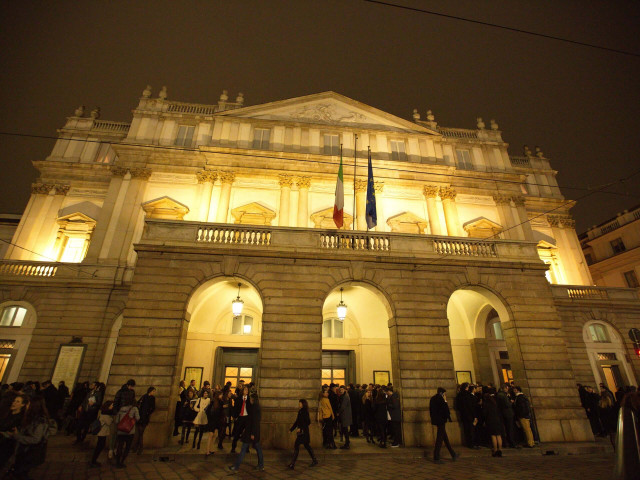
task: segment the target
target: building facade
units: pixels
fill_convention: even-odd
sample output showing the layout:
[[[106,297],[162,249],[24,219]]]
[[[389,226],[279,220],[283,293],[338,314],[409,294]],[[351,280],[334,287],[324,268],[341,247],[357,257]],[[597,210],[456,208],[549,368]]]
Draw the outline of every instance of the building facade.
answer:
[[[434,440],[426,400],[440,385],[452,392],[465,380],[497,383],[513,379],[531,396],[542,441],[579,441],[593,438],[575,389],[575,383],[636,384],[640,364],[623,332],[636,325],[640,306],[636,289],[594,287],[569,211],[572,204],[561,195],[548,159],[538,148],[511,157],[497,124],[477,119],[477,129],[441,128],[429,110],[424,121],[415,110],[411,122],[332,92],[245,107],[242,93],[232,102],[225,91],[216,106],[169,101],[164,87],[155,98],[147,86],[129,124],[101,120],[98,108],[87,115],[82,106],[67,120],[49,157],[33,163],[41,173],[0,268],[4,381],[34,379],[103,380],[110,396],[129,378],[135,378],[140,388],[157,387],[157,409],[150,426],[159,445],[167,442],[180,379],[219,382],[251,379],[258,384],[263,410],[266,445],[288,447],[288,428],[301,396],[315,403],[321,383],[394,383],[403,404],[403,434],[406,445],[428,445]],[[371,231],[366,224],[367,157],[370,150],[375,180],[377,224]],[[338,167],[342,157],[344,168],[344,227],[337,230],[332,219]],[[242,313],[232,313],[232,300],[242,300]],[[338,303],[348,306],[344,320],[338,317]]]

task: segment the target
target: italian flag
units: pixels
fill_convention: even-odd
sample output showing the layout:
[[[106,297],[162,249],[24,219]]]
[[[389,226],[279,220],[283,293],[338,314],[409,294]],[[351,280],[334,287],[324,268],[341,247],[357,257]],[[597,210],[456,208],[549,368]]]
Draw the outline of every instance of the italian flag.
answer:
[[[333,218],[334,222],[338,229],[343,226],[344,200],[343,170],[342,160],[342,156],[341,156],[336,187],[335,194],[335,201],[334,205]]]

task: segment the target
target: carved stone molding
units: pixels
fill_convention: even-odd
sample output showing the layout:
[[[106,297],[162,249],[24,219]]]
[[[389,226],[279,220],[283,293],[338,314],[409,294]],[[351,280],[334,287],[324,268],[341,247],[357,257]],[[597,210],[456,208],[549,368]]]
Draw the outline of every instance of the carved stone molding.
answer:
[[[151,169],[143,168],[131,168],[129,171],[131,175],[132,178],[140,178],[146,180],[148,180],[152,173]]]
[[[281,188],[291,188],[293,184],[293,178],[291,175],[285,174],[281,174],[278,176],[279,180],[279,184]]]
[[[56,195],[61,195],[65,196],[69,193],[70,185],[54,185]]]
[[[33,194],[49,194],[49,193],[54,187],[54,185],[50,184],[35,183],[31,185],[31,190]]]
[[[217,172],[203,170],[196,173],[197,180],[199,184],[208,183],[206,182],[215,183],[216,180],[218,175]]]
[[[569,215],[546,215],[547,221],[551,227],[558,228],[575,228],[575,220]]]
[[[522,196],[514,196],[513,198],[512,196],[512,200],[516,206],[517,207],[524,207],[525,205],[525,198]]]
[[[439,187],[438,186],[430,185],[425,185],[423,189],[423,195],[427,198],[433,198],[437,197],[439,191]]]
[[[124,177],[128,171],[128,169],[124,167],[118,166],[111,166],[110,170],[113,176],[122,177]]]
[[[497,206],[510,206],[511,201],[511,197],[507,195],[496,194],[498,195],[493,195],[493,199]]]
[[[231,184],[234,182],[235,178],[235,174],[234,172],[226,171],[223,171],[219,172],[219,177],[221,181],[221,183],[226,184]]]
[[[296,177],[296,183],[299,189],[308,189],[310,188],[311,178],[307,176]]]
[[[384,186],[384,182],[380,181],[374,181],[374,189],[376,193],[383,193]]]
[[[356,192],[362,192],[367,190],[367,181],[365,180],[360,179],[356,179],[355,184],[355,188]]]
[[[443,200],[447,199],[451,200],[455,200],[457,193],[452,187],[440,187],[439,190],[439,194],[440,196]]]

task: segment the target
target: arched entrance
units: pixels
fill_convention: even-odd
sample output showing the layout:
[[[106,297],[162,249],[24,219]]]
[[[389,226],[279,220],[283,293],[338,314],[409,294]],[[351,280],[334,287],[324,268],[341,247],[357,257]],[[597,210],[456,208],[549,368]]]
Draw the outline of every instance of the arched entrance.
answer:
[[[7,301],[0,304],[0,325],[3,334],[0,340],[0,383],[11,383],[17,381],[37,322],[37,317],[35,309],[31,304],[23,301]]]
[[[119,332],[122,325],[122,313],[115,320],[110,331],[110,333],[105,344],[103,360],[101,366],[98,379],[101,382],[107,383],[108,378],[117,342]]]
[[[389,320],[391,316],[391,309],[384,295],[374,287],[364,283],[350,282],[332,290],[325,300],[323,306],[322,349],[323,353],[321,383],[353,384],[374,383],[382,384],[393,383],[389,327]],[[343,301],[347,308],[346,317],[342,320],[338,318],[337,307],[341,300],[341,292]]]
[[[189,322],[185,347],[180,373],[180,377],[188,383],[195,379],[198,389],[206,379],[213,385],[226,383],[231,380],[233,388],[240,379],[247,381],[258,381],[258,355],[261,339],[263,304],[258,291],[250,284],[244,280],[232,277],[221,277],[206,282],[200,286],[192,296],[188,304],[186,318]],[[243,301],[241,314],[235,315],[232,310],[232,301],[238,297]]]
[[[452,294],[447,305],[447,314],[457,383],[470,382],[491,383],[495,385],[513,380],[512,366],[502,328],[502,324],[509,319],[508,313],[502,301],[490,291],[481,287],[474,286],[458,289]]]

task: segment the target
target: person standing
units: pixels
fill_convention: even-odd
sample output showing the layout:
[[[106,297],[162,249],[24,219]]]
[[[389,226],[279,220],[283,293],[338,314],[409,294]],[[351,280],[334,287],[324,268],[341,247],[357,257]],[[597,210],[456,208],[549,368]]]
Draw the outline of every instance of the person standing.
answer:
[[[474,399],[473,394],[469,391],[470,387],[469,383],[465,382],[460,385],[460,390],[456,398],[455,404],[459,417],[463,424],[464,440],[465,445],[470,449],[477,448],[474,439],[474,428],[477,422],[477,418],[474,409]]]
[[[101,427],[97,435],[97,442],[90,463],[90,467],[98,467],[101,465],[97,460],[104,447],[111,432],[111,426],[114,420],[113,415],[113,401],[107,401],[102,406],[99,413],[98,418]]]
[[[180,419],[181,415],[181,407],[186,398],[186,390],[185,381],[181,380],[178,387],[177,392],[176,404],[175,408],[174,417],[174,425],[173,436],[179,436],[179,428],[181,421]]]
[[[340,422],[342,434],[344,435],[345,443],[339,449],[350,449],[350,429],[352,422],[352,412],[350,398],[344,386],[340,386],[340,402],[338,412],[338,418]]]
[[[523,431],[524,432],[527,444],[527,448],[533,448],[535,445],[533,435],[530,424],[530,420],[531,414],[529,401],[526,396],[522,392],[522,388],[519,386],[514,386],[513,388],[515,395],[514,409],[516,418]]]
[[[197,415],[193,408],[195,402],[194,397],[194,390],[185,390],[186,394],[186,398],[182,403],[180,409],[180,419],[182,427],[181,432],[181,439],[178,444],[182,445],[189,442],[189,437],[191,429],[193,426],[193,421]],[[186,437],[184,436],[186,431]]]
[[[29,479],[28,473],[31,469],[44,463],[46,455],[47,441],[49,430],[48,424],[49,419],[44,400],[40,395],[34,395],[29,401],[20,428],[11,433],[17,444],[14,464],[10,472],[13,476],[9,478],[24,479]]]
[[[299,453],[299,449],[300,445],[303,445],[310,455],[312,462],[310,465],[311,468],[319,464],[310,446],[310,434],[309,430],[310,424],[310,418],[309,414],[308,403],[306,399],[299,399],[299,409],[296,420],[290,429],[290,432],[296,431],[296,440],[294,446],[294,451],[293,458],[287,467],[293,470]]]
[[[251,444],[256,451],[258,458],[258,464],[255,470],[264,471],[264,461],[263,452],[260,443],[260,433],[261,411],[257,393],[252,393],[250,396],[249,416],[247,424],[242,436],[243,444],[234,464],[227,469],[233,474],[237,473],[242,462]]]
[[[400,400],[398,392],[395,393],[392,386],[387,386],[388,392],[387,407],[389,411],[393,441],[391,447],[399,447],[402,442],[401,426],[402,414]]]
[[[331,449],[336,449],[333,433],[333,424],[335,416],[329,399],[329,390],[323,390],[319,402],[319,418],[322,423],[323,444],[324,448]]]
[[[156,388],[152,386],[148,388],[147,393],[140,398],[138,402],[138,407],[140,415],[140,420],[137,425],[134,437],[132,449],[134,453],[141,454],[143,453],[143,437],[145,430],[149,423],[151,416],[155,410],[155,402]]]
[[[359,427],[361,419],[360,416],[361,397],[358,389],[352,383],[349,384],[347,393],[349,397],[350,401],[352,417],[352,423],[350,427],[350,437],[353,438],[359,437]]]
[[[453,461],[457,460],[459,455],[453,450],[450,444],[446,430],[446,421],[451,422],[450,410],[446,398],[446,390],[442,387],[438,387],[437,392],[430,400],[429,408],[430,412],[431,423],[437,427],[437,431],[434,452],[434,463],[440,464],[444,463],[440,458],[440,452],[443,441],[451,456]]]
[[[116,394],[114,400],[114,411],[118,413],[123,404],[123,397],[126,397],[128,399],[132,396],[135,400],[135,392],[134,388],[136,384],[135,380],[131,379],[124,384]]]
[[[26,395],[20,394],[16,394],[8,409],[0,412],[0,472],[6,463],[13,454],[15,450],[16,442],[13,432],[21,427],[28,403]]]
[[[139,410],[135,405],[135,395],[133,390],[124,391],[120,397],[121,406],[114,421],[117,427],[116,460],[116,468],[125,468],[124,462],[129,453],[135,433],[136,427],[135,423],[140,420]],[[132,424],[129,430],[124,424],[126,422]],[[126,417],[130,417],[124,422],[122,420]]]
[[[482,416],[487,434],[488,434],[491,439],[493,457],[502,457],[502,453],[501,449],[502,445],[502,436],[504,433],[504,428],[502,422],[502,420],[495,397],[495,389],[490,387],[483,397],[482,408]]]
[[[235,403],[235,407],[236,411],[233,432],[233,436],[231,453],[235,453],[235,451],[238,441],[246,427],[248,419],[249,391],[248,387],[244,385],[241,395],[238,396]]]
[[[512,402],[508,394],[509,387],[508,383],[504,383],[496,394],[495,398],[500,415],[505,428],[505,435],[506,445],[511,448],[515,448],[517,444],[515,437],[514,422],[514,414]]]
[[[387,437],[386,432],[389,414],[387,408],[387,401],[386,396],[383,390],[379,389],[377,392],[374,402],[374,416],[379,437],[379,444],[380,448],[386,448],[386,441]]]
[[[374,438],[374,406],[373,401],[372,394],[371,390],[366,390],[363,395],[362,402],[362,406],[361,410],[363,423],[363,434],[366,438],[368,443],[375,443]]]
[[[193,422],[195,429],[192,449],[196,447],[196,440],[198,451],[200,448],[202,437],[208,426],[208,418],[206,413],[210,403],[209,391],[205,389],[202,392],[203,396],[194,403],[193,409],[197,414]]]

